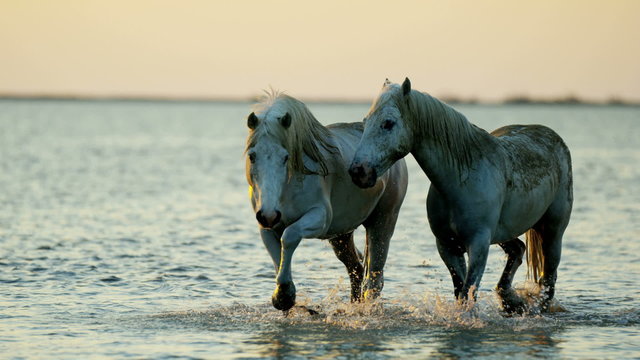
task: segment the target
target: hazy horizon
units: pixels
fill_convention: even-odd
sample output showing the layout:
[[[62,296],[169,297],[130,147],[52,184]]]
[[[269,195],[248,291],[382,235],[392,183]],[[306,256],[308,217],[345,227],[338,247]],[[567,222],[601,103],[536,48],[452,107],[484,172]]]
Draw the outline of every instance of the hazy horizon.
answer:
[[[0,95],[13,95],[188,99],[252,99],[271,86],[301,98],[323,100],[365,101],[375,96],[386,77],[397,83],[409,76],[414,88],[441,97],[497,103],[508,98],[552,99],[574,97],[588,101],[605,102],[613,99],[640,102],[640,24],[635,17],[640,11],[639,1],[547,1],[525,3],[502,0],[476,2],[400,1],[392,3],[369,1],[307,3],[292,1],[259,2],[255,1],[215,2],[192,0],[176,3],[145,1],[127,2],[120,0],[109,2],[66,0],[55,2],[11,1],[0,4],[0,40],[4,47],[0,65]]]

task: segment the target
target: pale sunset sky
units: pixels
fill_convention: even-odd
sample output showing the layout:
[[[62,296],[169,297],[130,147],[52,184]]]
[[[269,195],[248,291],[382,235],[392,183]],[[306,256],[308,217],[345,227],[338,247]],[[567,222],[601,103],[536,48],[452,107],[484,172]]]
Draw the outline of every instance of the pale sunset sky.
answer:
[[[21,95],[148,96],[188,98],[246,98],[272,86],[304,99],[369,100],[377,94],[385,78],[399,83],[408,75],[415,88],[439,96],[456,96],[493,102],[515,94],[537,97],[558,97],[573,95],[590,100],[603,101],[612,97],[640,101],[640,0],[449,1],[356,1],[340,0],[306,1],[103,0],[2,0],[0,4],[0,94]]]

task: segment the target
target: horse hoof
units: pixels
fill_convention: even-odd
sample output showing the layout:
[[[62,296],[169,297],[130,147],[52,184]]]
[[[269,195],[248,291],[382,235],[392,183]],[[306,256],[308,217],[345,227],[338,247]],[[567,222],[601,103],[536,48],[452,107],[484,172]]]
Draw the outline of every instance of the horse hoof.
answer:
[[[276,309],[284,311],[291,309],[295,305],[296,289],[294,283],[290,282],[291,283],[278,284],[272,296],[272,304]]]
[[[524,314],[527,310],[527,305],[525,301],[518,295],[516,291],[511,288],[506,289],[497,289],[497,292],[501,300],[503,310],[509,315],[512,315],[516,314],[520,315]]]

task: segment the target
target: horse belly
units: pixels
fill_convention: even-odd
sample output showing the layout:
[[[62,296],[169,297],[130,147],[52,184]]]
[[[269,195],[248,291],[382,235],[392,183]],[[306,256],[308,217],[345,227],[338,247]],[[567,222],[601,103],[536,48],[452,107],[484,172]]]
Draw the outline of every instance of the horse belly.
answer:
[[[542,186],[526,191],[514,191],[507,196],[503,205],[499,222],[492,243],[499,243],[510,240],[523,234],[539,221],[547,210],[554,198],[555,190],[550,186]]]

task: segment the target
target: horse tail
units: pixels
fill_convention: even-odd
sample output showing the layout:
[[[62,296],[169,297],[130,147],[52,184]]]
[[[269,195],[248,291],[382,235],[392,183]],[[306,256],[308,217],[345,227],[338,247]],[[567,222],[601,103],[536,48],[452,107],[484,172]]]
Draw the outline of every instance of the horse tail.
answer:
[[[531,228],[525,233],[526,238],[527,260],[528,265],[527,274],[527,278],[532,279],[537,282],[543,274],[544,266],[544,255],[542,249],[543,238],[540,229]]]

